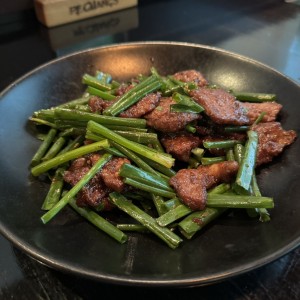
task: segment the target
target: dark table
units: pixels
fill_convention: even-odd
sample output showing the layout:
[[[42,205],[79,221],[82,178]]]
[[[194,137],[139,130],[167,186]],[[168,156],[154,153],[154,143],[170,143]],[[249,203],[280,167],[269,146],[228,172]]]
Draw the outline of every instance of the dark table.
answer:
[[[49,29],[38,23],[32,8],[6,14],[0,14],[0,90],[30,70],[52,59],[71,52],[92,47],[121,42],[158,40],[191,42],[216,46],[254,58],[278,70],[299,83],[300,79],[300,6],[295,2],[254,0],[250,1],[194,1],[139,1],[138,7]],[[213,299],[300,299],[300,248],[295,249],[280,259],[258,269],[222,282],[208,286],[180,289],[115,286],[92,281],[50,269],[26,255],[0,236],[0,299],[115,299],[119,297],[129,297],[151,299],[158,297],[166,299],[192,298]]]

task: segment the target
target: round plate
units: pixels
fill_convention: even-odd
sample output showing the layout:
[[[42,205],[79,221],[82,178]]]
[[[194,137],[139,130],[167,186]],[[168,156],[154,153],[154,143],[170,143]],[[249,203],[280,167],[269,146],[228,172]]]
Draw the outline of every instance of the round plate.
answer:
[[[52,61],[28,73],[3,91],[0,96],[0,232],[17,247],[44,264],[64,272],[70,272],[104,282],[128,285],[155,286],[194,286],[216,282],[254,269],[266,264],[282,256],[298,246],[300,241],[300,155],[300,146],[299,139],[270,164],[260,169],[258,179],[262,194],[274,198],[275,208],[271,210],[271,222],[264,223],[248,218],[244,213],[222,217],[199,233],[193,240],[185,240],[179,248],[172,250],[154,235],[130,234],[128,242],[122,245],[97,229],[77,215],[73,210],[67,207],[61,212],[47,225],[43,225],[40,218],[43,213],[40,208],[47,191],[48,184],[32,177],[29,170],[29,163],[40,143],[33,135],[27,121],[34,111],[56,105],[81,96],[84,90],[81,80],[83,73],[93,74],[97,69],[109,73],[118,80],[126,80],[140,73],[147,74],[153,65],[163,76],[177,71],[194,68],[201,71],[211,83],[239,91],[277,93],[279,103],[284,104],[280,119],[284,129],[295,129],[299,135],[300,111],[300,87],[290,79],[265,65],[240,55],[219,49],[201,45],[171,42],[141,42],[108,46],[75,53]]]

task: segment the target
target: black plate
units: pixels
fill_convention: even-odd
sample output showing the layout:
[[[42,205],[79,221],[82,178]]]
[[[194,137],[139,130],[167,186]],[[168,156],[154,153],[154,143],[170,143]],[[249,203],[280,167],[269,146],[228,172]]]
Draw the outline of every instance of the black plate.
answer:
[[[139,73],[148,73],[151,66],[156,67],[159,72],[164,75],[191,68],[195,68],[203,72],[210,82],[235,90],[276,93],[283,106],[280,119],[285,129],[295,129],[299,135],[300,113],[300,87],[288,78],[265,65],[245,57],[218,49],[200,45],[164,42],[148,42],[116,45],[98,48],[76,53],[53,61],[34,70],[21,78],[1,93],[0,104],[0,232],[16,246],[37,260],[53,268],[66,272],[70,272],[105,282],[128,285],[161,286],[193,286],[211,283],[231,277],[259,267],[277,259],[298,246],[300,241],[300,155],[300,146],[299,139],[271,164],[261,169],[258,179],[263,195],[274,197],[276,207],[271,210],[271,222],[263,224],[244,215],[222,218],[176,250],[172,250],[155,237],[149,235],[131,234],[127,244],[121,245],[80,218],[71,209],[66,208],[47,225],[42,225],[40,218],[42,214],[40,207],[47,190],[48,185],[30,176],[28,165],[39,144],[33,136],[27,123],[28,117],[36,110],[49,107],[80,96],[83,91],[81,76],[86,72],[91,74],[98,68],[120,80],[128,79]]]

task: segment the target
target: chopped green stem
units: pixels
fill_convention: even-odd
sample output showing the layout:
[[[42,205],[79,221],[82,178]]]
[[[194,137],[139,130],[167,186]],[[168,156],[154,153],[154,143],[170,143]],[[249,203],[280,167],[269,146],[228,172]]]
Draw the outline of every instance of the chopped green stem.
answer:
[[[161,226],[166,226],[183,217],[191,213],[192,211],[190,208],[183,204],[181,204],[170,210],[156,219],[157,223]]]
[[[111,140],[109,140],[110,144],[115,147],[115,148],[121,152],[138,166],[142,169],[152,174],[154,174],[158,175],[159,173],[156,171],[148,164],[142,159],[133,152],[117,143]]]
[[[261,122],[266,113],[267,112],[261,112],[259,116],[257,118],[253,124],[254,125],[256,125]]]
[[[117,125],[106,124],[105,127],[114,131],[125,131],[140,132],[147,133],[148,131],[148,129],[146,128],[137,128],[129,126]]]
[[[189,207],[184,204],[177,198],[174,198],[169,200],[164,203],[166,208],[169,211],[157,218],[157,221],[159,225],[164,226],[170,225],[170,224],[183,217],[193,212]],[[215,194],[222,194],[229,190],[230,188],[230,184],[227,184],[223,183],[219,185],[208,191],[208,194],[212,195]]]
[[[248,138],[245,147],[244,155],[241,162],[236,178],[233,188],[239,194],[241,194],[248,193],[250,186],[255,166],[256,159],[256,155],[258,144],[258,134],[254,131],[250,130],[247,132]]]
[[[69,109],[73,108],[78,105],[83,105],[88,104],[90,97],[89,95],[88,97],[84,97],[72,100],[57,106],[57,107],[62,108],[69,108]]]
[[[197,113],[197,111],[196,111],[191,107],[186,105],[178,104],[174,104],[170,105],[170,112],[188,113]]]
[[[164,153],[165,151],[158,138],[157,140],[152,142],[152,144],[153,148],[159,152],[160,152]]]
[[[111,202],[117,206],[120,209],[132,217],[137,221],[143,225],[167,244],[170,248],[174,249],[178,247],[182,241],[182,239],[166,227],[162,227],[158,225],[155,219],[132,203],[119,193],[114,192],[109,195]]]
[[[160,176],[152,174],[134,166],[130,164],[123,164],[119,172],[119,175],[126,178],[130,178],[141,182],[148,185],[166,190],[167,191],[174,192],[173,190],[166,179]]]
[[[90,94],[93,95],[97,96],[104,100],[110,101],[115,99],[117,97],[111,94],[112,93],[105,92],[101,90],[94,87],[89,86],[86,91]]]
[[[255,208],[255,209],[259,215],[260,216],[259,220],[262,222],[267,222],[271,220],[270,215],[266,208]],[[260,191],[257,183],[256,174],[253,174],[252,178],[252,182],[251,182],[253,194],[258,197],[262,196]]]
[[[77,136],[74,140],[69,142],[68,145],[67,145],[57,154],[60,155],[67,152],[75,149],[82,145],[82,144],[84,140],[84,136],[82,135],[78,135],[80,136]]]
[[[220,141],[205,141],[203,142],[203,146],[208,149],[216,149],[220,148],[221,149],[228,148],[232,148],[235,144],[240,143],[240,141],[234,140],[224,140]]]
[[[48,132],[47,136],[46,137],[39,147],[37,151],[34,155],[31,161],[31,166],[37,166],[40,162],[42,158],[45,154],[54,140],[57,133],[57,130],[53,128],[51,128]]]
[[[233,92],[233,94],[236,98],[236,99],[240,101],[253,102],[269,102],[276,101],[276,94],[263,93],[245,92]]]
[[[73,108],[76,110],[79,110],[89,112],[91,112],[90,106],[86,104],[87,105],[77,105]]]
[[[84,187],[84,185],[88,183],[91,178],[93,178],[96,173],[100,171],[103,166],[112,158],[112,155],[110,154],[105,153],[93,166],[79,181],[79,182],[74,185],[52,208],[41,217],[42,222],[45,224],[51,220],[57,213],[61,211],[61,209],[65,207],[66,203],[67,205],[71,199],[76,196],[79,191]]]
[[[124,154],[115,148],[113,147],[109,147],[104,150],[109,153],[118,157],[126,157]]]
[[[241,164],[243,156],[244,156],[244,145],[240,144],[236,144],[233,149],[234,153],[235,160],[239,163],[239,165]]]
[[[212,188],[209,190],[208,191],[209,194],[222,194],[230,190],[231,186],[230,184],[226,183],[222,183],[218,185],[213,188]]]
[[[99,215],[99,214],[88,208],[82,208],[78,206],[77,207],[76,200],[72,197],[69,201],[69,205],[79,214],[84,218],[101,230],[117,241],[122,244],[126,242],[128,238],[128,236],[117,227]]]
[[[55,114],[55,116],[60,119],[69,120],[82,121],[87,122],[91,120],[97,123],[105,125],[122,125],[132,127],[145,128],[146,126],[146,120],[137,118],[122,118],[110,116],[106,116],[94,113],[90,113],[81,111],[71,110],[73,109],[56,108],[55,110],[54,108]]]
[[[274,206],[274,202],[272,198],[268,197],[262,197],[243,195],[228,195],[220,194],[222,195],[212,194],[208,194],[207,197],[207,207],[211,207],[244,208],[273,208]]]
[[[86,134],[85,133],[85,129],[83,128],[67,128],[65,129],[60,129],[62,130],[59,134],[59,136],[64,137],[77,136]]]
[[[201,148],[197,148],[199,147],[192,149],[191,152],[192,153],[194,158],[198,161],[201,162],[201,158],[203,157],[205,150]]]
[[[103,141],[96,142],[91,144],[82,146],[78,148],[59,155],[47,161],[41,163],[35,166],[31,169],[31,172],[33,176],[37,176],[44,173],[49,170],[53,168],[63,164],[66,162],[82,156],[89,153],[98,151],[104,148],[108,148],[110,146],[108,141],[107,140],[103,140]]]
[[[169,75],[168,78],[177,85],[184,89],[185,90],[193,89],[197,88],[197,84],[194,82],[193,81],[189,82],[184,82],[176,79],[171,75]]]
[[[182,204],[182,203],[179,198],[175,197],[171,199],[170,199],[166,201],[165,201],[164,205],[167,211],[171,210]]]
[[[235,160],[234,153],[232,148],[228,148],[230,149],[227,149],[226,154],[226,160],[229,161],[233,161]]]
[[[249,130],[249,126],[243,125],[239,126],[226,126],[224,127],[224,131],[228,133],[235,132],[244,132]]]
[[[90,74],[84,74],[82,77],[82,83],[95,88],[104,91],[108,91],[112,89],[111,85],[104,81],[97,78],[97,77],[89,75]]]
[[[124,94],[113,104],[109,107],[104,110],[103,113],[105,115],[110,115],[115,116],[117,115],[137,102],[142,98],[148,94],[157,90],[161,87],[161,83],[159,79],[154,75],[152,75],[134,87]]]
[[[163,153],[155,151],[155,150],[145,146],[129,140],[112,131],[101,125],[93,121],[89,121],[87,127],[90,131],[103,135],[103,136],[116,142],[132,151],[137,153],[154,161],[169,168],[173,166],[175,160],[171,157],[166,155]]]
[[[221,156],[217,157],[202,157],[201,160],[201,164],[204,165],[208,165],[224,161],[226,160],[226,157],[224,156]]]
[[[143,160],[148,164],[154,169],[162,174],[163,174],[169,178],[170,177],[174,176],[176,173],[176,171],[171,168],[165,166],[152,160],[145,157],[143,157]]]
[[[65,144],[67,140],[66,139],[66,138],[61,136],[56,139],[56,140],[52,145],[45,155],[42,157],[42,161],[46,161],[56,156]]]
[[[187,239],[191,239],[194,235],[194,234],[200,230],[205,226],[210,223],[222,214],[226,209],[222,208],[212,208],[206,207],[204,210],[200,211],[196,211],[188,215],[188,216],[178,223],[178,228],[179,226],[180,231]]]
[[[196,131],[196,127],[192,124],[190,123],[185,126],[186,131],[193,133],[197,132]]]
[[[134,187],[150,193],[164,197],[168,198],[172,198],[176,196],[176,194],[167,190],[164,189],[151,186],[148,185],[136,180],[126,177],[124,180],[125,183]]]
[[[188,161],[188,168],[194,168],[194,169],[198,167],[200,164],[200,162],[196,159],[192,157],[190,157]]]
[[[167,212],[167,210],[165,206],[165,202],[163,197],[157,195],[151,194],[153,202],[155,206],[157,212],[159,216],[160,216]]]
[[[200,113],[205,110],[204,109],[201,105],[194,101],[191,97],[175,92],[172,96],[173,100],[177,103],[175,106],[176,107],[181,107],[179,106],[186,107],[187,110],[189,108],[191,111],[188,112],[199,113]],[[174,108],[174,105],[172,105],[171,110],[173,106]]]
[[[47,121],[49,122],[53,122],[55,118],[54,111],[54,109],[44,109],[37,111],[33,113],[33,117],[38,119],[42,119]]]
[[[86,121],[68,120],[60,119],[56,118],[54,122],[55,126],[61,130],[68,128],[81,128],[85,129],[87,121],[86,123]]]
[[[122,231],[138,232],[142,232],[142,233],[146,232],[150,232],[144,225],[140,224],[117,224],[116,227]]]
[[[156,143],[157,139],[157,134],[154,133],[142,132],[126,131],[122,130],[124,131],[115,130],[116,133],[132,141],[143,144],[151,144]]]
[[[51,122],[48,121],[43,119],[31,117],[31,118],[28,119],[33,122],[37,125],[45,125],[55,129],[57,129],[57,127],[55,123]]]
[[[45,210],[50,210],[59,200],[62,192],[63,184],[64,186],[63,174],[66,168],[65,167],[61,167],[56,170],[51,182],[49,190],[46,196],[42,205],[42,209]]]

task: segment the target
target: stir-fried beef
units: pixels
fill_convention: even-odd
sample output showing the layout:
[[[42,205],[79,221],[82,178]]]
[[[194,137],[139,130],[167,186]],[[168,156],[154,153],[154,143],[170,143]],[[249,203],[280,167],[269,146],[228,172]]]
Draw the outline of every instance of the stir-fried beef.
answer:
[[[78,206],[89,206],[96,207],[101,204],[105,210],[109,210],[113,207],[107,199],[109,192],[112,191],[108,189],[101,178],[100,172],[98,172],[81,190],[77,195],[76,200]],[[70,166],[69,169],[64,172],[64,180],[72,186],[78,183],[82,177],[86,174],[97,161],[101,157],[100,154],[91,154],[74,160]]]
[[[222,162],[209,165],[205,166],[201,165],[196,169],[182,169],[177,172],[177,174],[172,177],[169,182],[174,189],[177,195],[181,200],[185,204],[193,210],[202,210],[206,207],[207,191],[210,187],[211,188],[217,184],[223,182],[229,182],[233,179],[237,172],[239,167],[237,161],[226,161]]]
[[[192,82],[196,83],[198,87],[206,86],[208,83],[206,79],[203,75],[203,74],[196,70],[192,70],[187,70],[178,72],[173,75],[174,78],[183,82]]]
[[[128,118],[138,118],[142,117],[146,114],[151,112],[157,105],[161,96],[160,93],[151,93],[144,97],[136,103],[118,115],[119,117]],[[114,100],[103,100],[102,98],[95,96],[94,96],[90,98],[89,103],[90,108],[92,112],[96,112],[100,114],[108,107],[115,103],[118,99]]]
[[[120,169],[124,163],[126,163],[130,164],[130,162],[127,158],[119,157],[113,157],[111,160],[106,163],[101,171],[101,177],[103,180],[106,186],[111,189],[118,192],[122,192],[126,187],[126,186],[121,177],[119,174]]]
[[[151,112],[157,105],[161,97],[160,93],[151,93],[144,97],[139,101],[138,102],[119,114],[119,117],[128,118],[138,118],[142,117],[146,114]]]
[[[73,161],[68,169],[64,173],[64,180],[68,183],[73,186],[80,181],[82,177],[86,174],[95,163],[100,159],[101,155],[97,153],[93,153],[95,154],[90,154],[83,157],[78,158]]]
[[[200,115],[195,113],[175,112],[170,112],[170,106],[177,103],[170,97],[162,97],[159,102],[157,107],[151,112],[145,115],[144,117],[147,121],[147,125],[161,132],[177,132],[185,129],[185,126],[189,123],[200,118]]]
[[[201,144],[201,140],[199,137],[187,132],[179,132],[181,133],[171,134],[166,134],[161,138],[161,142],[162,144],[165,148],[166,152],[171,154],[172,156],[181,161],[188,162],[189,159],[191,154],[191,150],[197,147]]]
[[[135,86],[132,84],[130,84],[122,83],[117,89],[115,93],[116,96],[121,96],[127,92]]]
[[[81,190],[77,195],[76,200],[78,206],[90,206],[95,207],[102,205],[104,210],[109,210],[113,207],[109,201],[108,196],[110,192],[115,191],[121,192],[125,189],[125,185],[118,174],[121,166],[125,163],[131,163],[127,158],[117,158],[113,157],[110,161],[105,164],[102,170],[95,175]],[[74,160],[71,164],[68,170],[65,171],[64,176],[64,180],[72,186],[79,182],[80,180],[100,158],[101,154],[91,154]]]
[[[97,175],[88,182],[78,193],[76,198],[76,202],[79,207],[87,207],[85,206],[95,207],[99,208],[101,205],[101,209],[107,211],[112,210],[114,206],[113,206],[109,200],[109,193],[113,191],[107,187],[104,183],[99,175]]]
[[[253,103],[250,103],[246,102],[241,105],[246,109],[247,113],[246,112],[248,119],[249,117],[249,124],[253,124],[258,117],[259,117],[262,112],[266,112],[261,122],[268,122],[275,121],[279,112],[281,111],[282,105],[278,103],[274,102]]]
[[[89,100],[88,104],[92,112],[102,114],[102,113],[105,109],[113,104],[117,100],[104,100],[101,98],[97,96],[92,96]]]
[[[266,163],[270,162],[274,157],[279,155],[283,150],[287,146],[291,144],[296,138],[296,132],[293,130],[287,130],[289,131],[284,130],[279,122],[269,122],[265,123],[260,123],[251,127],[255,131],[258,133],[258,148],[256,160],[256,166]]]
[[[242,125],[249,124],[249,119],[246,113],[246,110],[243,106],[241,102],[237,101],[233,95],[226,91],[222,89],[218,88],[200,88],[191,91],[190,94],[200,105],[204,107],[206,115],[211,118],[211,120],[217,124],[226,125]]]

